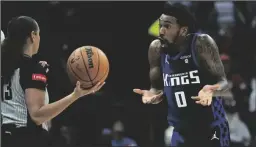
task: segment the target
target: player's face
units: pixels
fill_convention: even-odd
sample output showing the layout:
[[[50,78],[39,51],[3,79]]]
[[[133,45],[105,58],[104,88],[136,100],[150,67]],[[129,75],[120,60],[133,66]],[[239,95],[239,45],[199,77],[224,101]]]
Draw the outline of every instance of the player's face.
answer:
[[[37,54],[39,48],[40,40],[40,29],[36,21],[35,24],[37,27],[36,31],[32,31],[31,34],[30,38],[31,40],[32,45],[33,55],[36,54]]]
[[[169,42],[169,43],[173,43],[179,34],[180,30],[180,27],[178,23],[177,24],[177,19],[175,17],[162,14],[159,20],[159,26],[160,24],[159,29],[160,27],[159,33],[160,37],[165,40]]]
[[[37,29],[38,27],[37,31],[33,31],[32,33],[33,47],[33,52],[35,55],[38,51],[40,42],[40,29],[37,23]]]

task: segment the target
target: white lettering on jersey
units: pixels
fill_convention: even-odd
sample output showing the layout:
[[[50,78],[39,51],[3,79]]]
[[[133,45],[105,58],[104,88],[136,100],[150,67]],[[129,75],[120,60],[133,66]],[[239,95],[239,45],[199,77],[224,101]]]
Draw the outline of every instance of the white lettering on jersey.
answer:
[[[200,83],[200,81],[199,76],[196,76],[193,74],[198,73],[198,70],[193,70],[195,71],[191,71],[189,72],[190,78],[195,80],[196,81],[191,81],[192,84],[196,84]]]
[[[186,85],[191,84],[198,84],[200,83],[200,79],[198,75],[195,74],[198,73],[198,70],[193,70],[195,71],[184,72],[186,73],[171,74],[167,74],[163,73],[163,77],[164,85],[165,87],[172,86]]]

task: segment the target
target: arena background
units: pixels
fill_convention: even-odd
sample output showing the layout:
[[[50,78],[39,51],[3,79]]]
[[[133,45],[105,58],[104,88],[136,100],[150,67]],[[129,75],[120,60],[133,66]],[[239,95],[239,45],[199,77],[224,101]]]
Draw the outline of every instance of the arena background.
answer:
[[[132,92],[132,88],[139,88],[146,89],[150,87],[148,72],[149,68],[147,56],[148,47],[154,36],[149,35],[148,30],[151,25],[161,14],[164,2],[58,2],[54,1],[48,2],[13,2],[1,1],[1,29],[6,34],[8,21],[13,17],[21,15],[31,16],[38,21],[41,31],[41,39],[40,52],[37,57],[39,60],[45,60],[50,64],[49,83],[50,101],[53,102],[71,92],[73,88],[68,79],[65,69],[66,60],[72,51],[77,48],[84,45],[92,45],[98,47],[104,51],[108,57],[110,62],[110,72],[105,85],[103,89],[95,95],[83,98],[78,101],[53,120],[51,132],[54,145],[87,146],[99,146],[102,141],[102,130],[105,128],[112,128],[113,123],[118,120],[122,121],[124,125],[126,135],[136,141],[139,146],[144,147],[161,147],[165,146],[164,135],[167,125],[166,117],[167,111],[165,101],[158,105],[143,105],[139,96]],[[188,5],[193,12],[198,22],[197,26],[199,31],[209,33],[216,41],[220,49],[220,53],[231,60],[231,71],[228,77],[233,84],[232,92],[233,96],[236,101],[236,110],[240,115],[241,120],[249,127],[251,140],[248,142],[252,147],[255,136],[255,111],[254,107],[256,98],[255,91],[251,85],[252,79],[255,78],[255,42],[256,11],[255,2],[227,2],[233,4],[232,13],[233,21],[229,22],[221,22],[219,18],[221,13],[216,8],[216,2],[183,2]],[[241,141],[242,146],[249,145]],[[69,137],[73,141],[67,141]],[[223,9],[227,10],[224,6]]]

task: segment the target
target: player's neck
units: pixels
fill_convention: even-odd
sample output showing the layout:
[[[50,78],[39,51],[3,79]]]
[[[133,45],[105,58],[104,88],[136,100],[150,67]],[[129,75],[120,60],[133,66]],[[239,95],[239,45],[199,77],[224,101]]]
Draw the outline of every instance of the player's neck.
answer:
[[[31,57],[33,56],[33,52],[32,47],[26,46],[25,48],[24,46],[23,54],[24,54]]]
[[[183,37],[179,36],[176,40],[175,38],[175,43],[169,43],[167,48],[164,48],[164,52],[168,53],[169,55],[174,56],[181,52],[185,51],[187,46],[186,44],[187,40],[186,42],[187,38],[186,40],[187,37]]]
[[[182,51],[186,50],[187,44],[187,36],[182,37],[184,36],[180,36],[177,40],[175,44],[176,44],[177,48],[176,48],[178,52],[182,52]]]

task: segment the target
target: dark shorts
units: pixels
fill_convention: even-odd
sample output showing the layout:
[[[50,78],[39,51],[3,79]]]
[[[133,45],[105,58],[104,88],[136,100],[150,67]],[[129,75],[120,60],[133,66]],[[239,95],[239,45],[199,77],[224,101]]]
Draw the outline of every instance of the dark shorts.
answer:
[[[13,125],[4,125],[1,127],[2,147],[15,147],[20,146],[47,147],[49,144],[50,138],[47,131],[46,131],[42,129],[29,129],[25,127],[21,128],[17,128]]]
[[[217,123],[211,126],[209,130],[202,128],[198,127],[190,129],[187,129],[187,131],[177,131],[174,127],[171,137],[171,141],[170,146],[173,147],[229,147],[230,145],[230,138],[229,127],[227,122],[223,122],[221,123]]]

